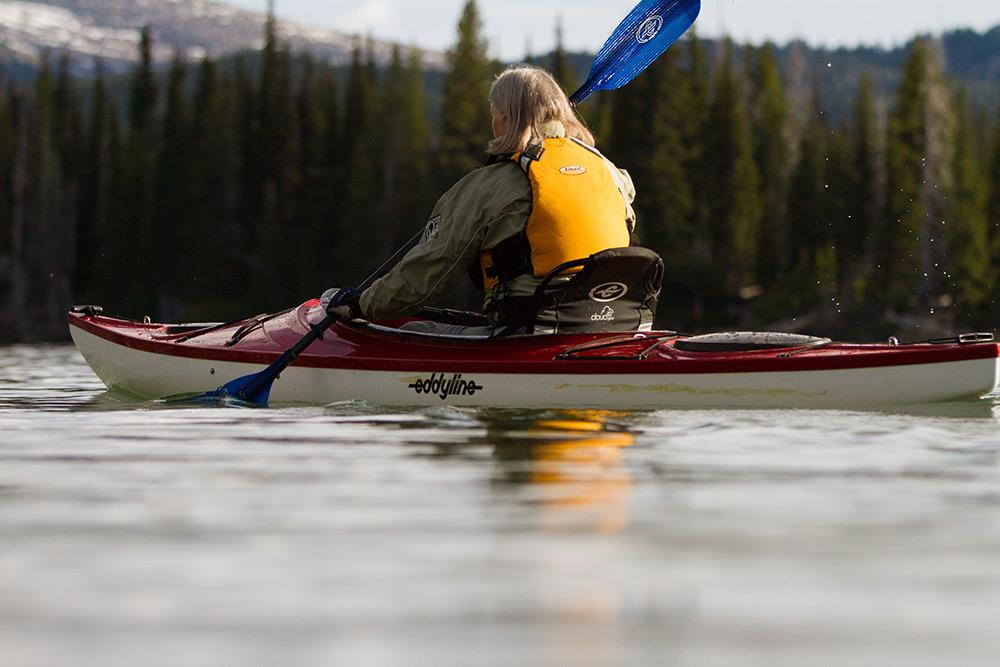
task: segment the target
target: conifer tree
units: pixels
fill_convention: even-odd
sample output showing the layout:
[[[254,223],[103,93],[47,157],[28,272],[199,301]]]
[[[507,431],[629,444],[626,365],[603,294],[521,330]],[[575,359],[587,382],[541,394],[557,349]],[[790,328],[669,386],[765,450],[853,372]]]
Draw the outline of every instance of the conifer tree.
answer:
[[[607,143],[607,155],[617,164],[628,170],[636,183],[644,183],[648,180],[645,171],[646,166],[648,130],[651,119],[652,81],[648,70],[641,74],[627,86],[606,95],[611,100],[610,131]]]
[[[391,233],[386,236],[391,239],[399,237],[398,227],[403,213],[402,205],[401,180],[408,167],[407,163],[403,160],[408,140],[404,107],[406,102],[406,83],[400,47],[394,44],[378,98],[378,168],[381,178],[381,195],[377,204],[373,203],[380,227],[388,228]]]
[[[993,126],[993,138],[991,144],[991,152],[989,168],[989,189],[988,214],[991,250],[995,262],[1000,260],[1000,103],[997,103],[997,116]]]
[[[185,275],[189,275],[193,269],[188,252],[196,243],[189,230],[194,210],[190,189],[192,178],[191,162],[192,146],[190,113],[186,93],[186,68],[181,54],[176,52],[168,76],[165,114],[162,121],[162,141],[159,152],[156,174],[155,208],[153,230],[154,246],[153,265],[157,267],[157,315],[164,321],[175,321],[183,316],[184,309],[183,283]]]
[[[29,110],[26,98],[11,89],[8,99],[8,106],[13,134],[11,157],[12,168],[9,177],[9,192],[11,207],[9,223],[8,269],[7,273],[9,290],[7,323],[8,333],[7,338],[14,341],[22,340],[25,335],[24,315],[28,297],[26,250],[25,246],[26,220],[30,212],[28,199],[29,137],[28,121]]]
[[[958,126],[956,135],[954,157],[954,181],[949,201],[950,208],[946,271],[958,294],[958,305],[964,309],[963,315],[969,316],[977,313],[990,295],[995,276],[991,266],[987,212],[987,181],[979,165],[973,115],[967,92],[964,88],[957,95]]]
[[[262,194],[263,186],[261,148],[257,140],[259,97],[251,77],[250,68],[243,57],[237,56],[234,66],[233,79],[234,83],[233,100],[234,107],[232,115],[236,128],[238,157],[237,220],[242,234],[240,252],[247,260],[244,270],[249,271],[259,244],[259,215],[263,202]]]
[[[348,76],[343,141],[344,173],[340,206],[340,223],[337,231],[335,260],[332,264],[331,276],[341,285],[353,284],[360,280],[371,262],[370,258],[379,256],[384,241],[374,209],[377,195],[377,153],[378,147],[376,121],[377,106],[376,91],[377,82],[373,78],[373,68],[367,64],[372,56],[370,51],[363,57],[360,44],[354,48]]]
[[[433,192],[430,174],[431,137],[424,80],[423,57],[420,51],[415,47],[410,50],[406,72],[404,125],[407,129],[409,140],[406,144],[407,153],[405,159],[410,166],[402,186],[404,193],[404,208],[413,212],[415,216],[411,223],[420,226],[429,215],[436,196]],[[408,226],[402,236],[408,239],[412,228]]]
[[[0,264],[11,267],[11,221],[13,205],[11,176],[14,168],[15,132],[11,93],[0,71]],[[14,330],[5,321],[10,283],[9,271],[0,273],[0,329]],[[0,339],[8,341],[10,334],[0,334]]]
[[[702,195],[708,202],[708,227],[712,242],[713,267],[718,271],[719,282],[731,299],[743,289],[754,285],[754,272],[760,221],[759,178],[753,155],[753,143],[747,109],[733,67],[732,45],[726,42],[714,83],[714,91],[706,127],[704,166],[713,176]]]
[[[842,299],[849,308],[856,297],[866,298],[872,295],[870,282],[875,269],[873,265],[878,247],[884,243],[885,178],[884,165],[884,152],[879,129],[871,78],[866,73],[862,78],[854,107],[853,177],[850,188],[852,194],[849,198],[848,228],[839,244],[846,249],[841,266],[852,274],[850,285],[846,274],[842,276]],[[847,255],[857,258],[852,265],[844,264]]]
[[[786,238],[788,233],[787,206],[788,202],[789,154],[786,141],[788,107],[773,45],[769,44],[748,55],[751,82],[753,87],[752,112],[755,160],[760,174],[760,194],[762,221],[759,242],[761,251],[757,265],[758,276],[766,289],[780,282],[786,265],[781,263],[787,256]]]
[[[106,146],[92,143],[92,150],[106,151],[106,173],[102,174],[96,164],[88,182],[103,183],[103,188],[95,192],[93,207],[95,242],[92,281],[94,295],[100,297],[100,303],[116,309],[126,307],[132,295],[121,293],[120,283],[123,276],[128,276],[128,280],[134,280],[132,272],[134,259],[127,256],[128,249],[123,240],[134,242],[134,230],[129,227],[126,201],[123,195],[128,185],[125,131],[122,126],[120,112],[111,95],[107,93],[107,125]],[[102,80],[95,83],[95,95],[106,87]],[[97,97],[92,114],[92,125],[97,122]]]
[[[331,240],[335,224],[331,193],[337,186],[334,180],[334,169],[340,129],[336,79],[328,66],[318,64],[307,54],[302,61],[302,77],[299,84],[298,101],[300,160],[300,228],[303,241],[299,261],[302,267],[301,290],[304,295],[325,289],[327,268],[333,244]]]
[[[69,57],[64,54],[60,59],[52,96],[49,134],[55,163],[54,168],[59,170],[55,187],[54,217],[48,229],[46,260],[49,270],[46,293],[46,327],[51,331],[58,331],[61,327],[66,303],[73,301],[73,281],[76,257],[77,206],[80,139],[81,132],[79,109],[74,80],[71,76]]]
[[[99,58],[95,65],[95,74],[91,87],[91,106],[85,122],[86,131],[82,149],[83,155],[79,172],[80,185],[79,204],[77,216],[76,253],[74,288],[76,299],[82,302],[89,302],[98,298],[94,284],[98,271],[102,246],[109,230],[108,207],[110,176],[110,124],[116,111],[109,97],[105,80],[103,63]]]
[[[662,316],[665,321],[676,321],[686,314],[684,307],[690,303],[691,296],[699,291],[704,269],[693,251],[699,231],[694,214],[694,195],[688,173],[689,157],[687,152],[689,144],[683,134],[687,115],[690,111],[690,75],[683,65],[683,54],[679,51],[669,51],[647,70],[646,86],[650,94],[648,101],[649,115],[644,140],[640,145],[646,152],[638,157],[644,166],[641,171],[643,180],[636,185],[641,196],[637,199],[638,231],[644,245],[658,252],[670,268],[666,280],[667,290],[673,297]]]
[[[265,48],[258,97],[257,141],[261,163],[258,167],[261,207],[259,215],[256,253],[260,268],[256,273],[262,307],[273,309],[305,296],[299,293],[300,273],[299,257],[303,239],[297,228],[298,220],[299,144],[291,56],[287,48],[278,43],[276,21],[272,12],[268,19],[265,37]]]
[[[413,50],[404,64],[401,52],[396,49],[387,73],[381,96],[382,117],[381,128],[384,144],[381,170],[383,177],[382,222],[391,233],[388,251],[411,237],[416,229],[424,223],[433,203],[428,167],[429,163],[429,136],[420,52]]]
[[[785,306],[796,309],[817,305],[822,286],[832,277],[825,274],[824,253],[831,236],[830,207],[827,140],[829,131],[818,99],[813,105],[813,113],[804,131],[798,152],[800,156],[799,162],[791,178],[789,194],[788,213],[790,224],[788,230],[788,265],[795,289],[785,291],[789,301]]]
[[[156,119],[158,92],[153,72],[151,35],[148,27],[142,31],[139,47],[140,62],[134,69],[130,79],[130,93],[128,105],[128,128],[123,157],[117,163],[116,191],[113,196],[117,203],[115,219],[109,240],[113,247],[111,254],[112,262],[133,278],[111,297],[118,300],[109,304],[118,311],[133,314],[150,313],[156,302],[156,273],[149,270],[155,253],[154,244],[153,215],[156,159],[158,141]]]
[[[34,85],[33,134],[29,159],[28,202],[30,215],[26,216],[24,244],[28,281],[27,285],[29,300],[26,313],[31,320],[30,326],[35,336],[47,336],[49,329],[61,315],[62,305],[72,297],[68,292],[68,278],[73,268],[65,266],[65,247],[72,247],[73,239],[67,239],[66,229],[60,224],[66,201],[62,169],[54,135],[55,125],[55,87],[48,59],[44,58]]]
[[[248,277],[249,258],[247,230],[239,224],[240,175],[239,150],[239,120],[244,114],[239,102],[235,78],[219,76],[219,66],[209,58],[200,63],[191,114],[191,191],[192,205],[190,228],[192,237],[197,238],[185,249],[189,269],[184,276],[185,312],[188,317],[198,320],[222,317],[229,319],[242,316],[255,305],[246,293],[233,294],[233,280]]]
[[[943,79],[940,53],[930,39],[917,39],[904,66],[903,79],[898,93],[896,107],[890,119],[887,155],[889,191],[887,216],[890,226],[883,278],[889,304],[898,307],[929,306],[932,293],[941,288],[942,273],[935,248],[945,245],[934,243],[942,237],[941,223],[945,218],[944,193],[949,191],[952,162],[951,150],[953,135],[949,104],[949,93]]]
[[[856,177],[857,157],[855,150],[855,139],[847,122],[843,121],[834,129],[827,131],[827,167],[826,171],[827,215],[829,226],[825,259],[827,260],[826,273],[820,280],[826,279],[828,284],[824,294],[824,306],[833,305],[839,313],[852,305],[859,266],[864,259],[865,237],[856,220],[860,188]]]
[[[441,112],[441,131],[438,165],[441,188],[448,188],[469,172],[483,164],[485,156],[485,146],[490,138],[491,115],[488,99],[491,65],[487,55],[487,44],[482,35],[482,20],[475,0],[466,0],[458,26],[457,44],[448,52],[448,69],[445,79]]]
[[[577,77],[564,46],[564,37],[563,20],[560,15],[557,19],[555,33],[555,46],[552,58],[552,71],[556,79],[567,94],[572,94],[575,90],[577,83]]]

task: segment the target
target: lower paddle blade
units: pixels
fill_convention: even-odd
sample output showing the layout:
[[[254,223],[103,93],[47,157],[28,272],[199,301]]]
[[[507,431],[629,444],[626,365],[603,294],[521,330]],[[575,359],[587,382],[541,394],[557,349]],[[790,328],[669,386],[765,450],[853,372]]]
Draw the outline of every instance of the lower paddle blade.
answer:
[[[610,90],[621,88],[636,77],[680,38],[694,23],[700,12],[701,0],[642,0],[613,33],[597,56],[587,80],[570,98],[575,104],[579,104],[598,90]]]
[[[213,391],[200,394],[166,399],[166,403],[177,404],[186,404],[234,406],[267,407],[270,391],[276,377],[269,368],[259,373],[238,378],[224,385]]]

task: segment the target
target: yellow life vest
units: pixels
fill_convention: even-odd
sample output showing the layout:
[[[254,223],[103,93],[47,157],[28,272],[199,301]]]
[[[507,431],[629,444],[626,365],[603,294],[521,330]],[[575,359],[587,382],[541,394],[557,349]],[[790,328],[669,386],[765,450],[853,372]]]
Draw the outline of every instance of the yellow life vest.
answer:
[[[627,211],[625,200],[603,157],[597,150],[569,138],[548,138],[539,146],[528,147],[522,154],[514,156],[528,175],[532,192],[532,209],[523,234],[530,249],[530,269],[522,271],[541,279],[560,264],[584,258],[608,249],[630,246],[630,231],[626,223]],[[504,275],[492,248],[481,253],[480,262],[486,289],[493,289]]]

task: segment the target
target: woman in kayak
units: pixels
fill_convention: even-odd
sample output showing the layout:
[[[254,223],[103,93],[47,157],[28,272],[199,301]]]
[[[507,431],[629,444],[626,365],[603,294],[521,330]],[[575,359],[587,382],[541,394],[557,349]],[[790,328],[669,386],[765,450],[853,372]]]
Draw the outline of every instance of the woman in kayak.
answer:
[[[345,318],[390,319],[419,312],[428,302],[448,289],[458,275],[468,273],[485,295],[484,311],[490,322],[490,327],[462,327],[431,322],[413,322],[406,329],[454,335],[491,335],[527,326],[536,332],[546,332],[545,323],[556,315],[537,312],[537,302],[531,298],[547,273],[562,264],[607,250],[632,246],[635,215],[631,205],[635,194],[631,179],[597,151],[593,137],[554,78],[540,67],[521,65],[508,68],[495,79],[490,92],[494,138],[489,145],[490,163],[464,177],[437,202],[420,242],[391,271],[362,293],[341,294],[330,310]],[[327,307],[335,290],[327,291],[322,302]]]

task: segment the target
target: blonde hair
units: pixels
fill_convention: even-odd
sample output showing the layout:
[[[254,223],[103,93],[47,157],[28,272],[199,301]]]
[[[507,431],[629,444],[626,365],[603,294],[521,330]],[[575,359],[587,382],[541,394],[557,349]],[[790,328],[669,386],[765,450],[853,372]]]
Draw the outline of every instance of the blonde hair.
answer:
[[[565,127],[567,135],[591,146],[596,146],[595,138],[575,111],[565,93],[551,74],[542,68],[531,65],[515,65],[507,68],[497,76],[490,90],[491,110],[507,122],[507,130],[488,144],[488,151],[495,155],[520,154],[527,146],[543,141],[542,127],[547,123],[558,121]]]

